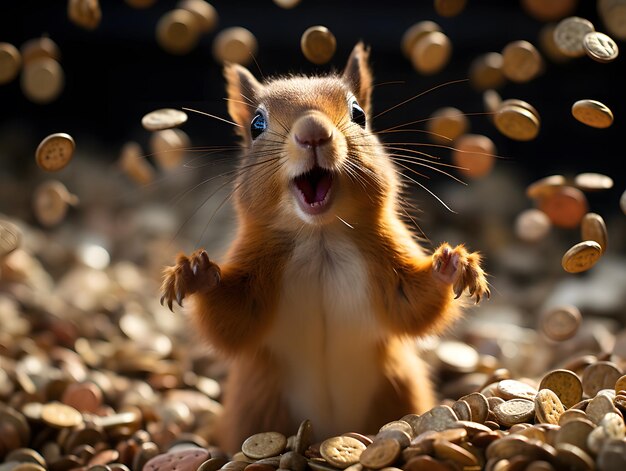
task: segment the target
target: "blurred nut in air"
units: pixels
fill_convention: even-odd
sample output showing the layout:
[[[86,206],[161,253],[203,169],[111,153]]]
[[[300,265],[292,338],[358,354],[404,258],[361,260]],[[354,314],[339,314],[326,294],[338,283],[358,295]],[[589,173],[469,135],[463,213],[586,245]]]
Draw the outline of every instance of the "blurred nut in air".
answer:
[[[606,251],[608,240],[608,232],[603,218],[598,213],[587,213],[583,218],[581,222],[581,239],[584,241],[595,241],[600,245],[602,254]]]
[[[69,206],[78,204],[78,200],[76,196],[71,194],[67,188],[59,181],[54,180],[47,181],[39,185],[35,190],[33,197],[33,206],[36,219],[44,226],[49,227],[57,225],[65,218]]]
[[[620,40],[626,40],[626,2],[619,0],[601,0],[597,2],[598,12],[603,23],[610,34]]]
[[[214,39],[213,44],[213,53],[215,60],[220,63],[229,62],[236,63],[244,65],[250,63],[256,54],[258,46],[256,37],[248,30],[242,27],[231,27],[223,30],[218,33]]]
[[[159,131],[153,132],[149,142],[151,150],[155,160],[159,167],[168,170],[178,167],[181,163],[190,145],[190,140],[186,133],[179,129],[166,129]]]
[[[583,39],[583,43],[584,49],[587,55],[598,62],[605,63],[614,61],[618,57],[619,51],[618,47],[614,40],[605,34],[603,33],[594,31],[586,34]]]
[[[504,135],[512,139],[520,141],[526,141],[534,139],[538,135],[540,127],[539,117],[526,108],[512,104],[505,105],[504,102],[494,117],[494,123],[497,129]]]
[[[446,107],[435,111],[429,118],[426,126],[429,133],[429,137],[433,142],[444,145],[451,145],[454,140],[460,136],[467,133],[469,129],[469,121],[466,115],[459,109],[451,107]]]
[[[47,104],[57,99],[63,89],[65,80],[63,70],[60,64],[55,60],[51,58],[40,58],[26,64],[22,72],[20,84],[24,95],[31,101],[38,104]]]
[[[601,256],[602,250],[599,244],[594,241],[583,241],[570,248],[562,257],[562,268],[569,273],[579,273],[588,270],[594,266]]]
[[[562,53],[570,57],[580,57],[584,55],[585,51],[583,41],[586,34],[595,31],[595,27],[590,21],[583,18],[573,16],[564,19],[559,22],[555,28],[554,33],[554,39],[557,46]]]
[[[578,174],[574,178],[574,185],[582,191],[595,191],[608,190],[612,188],[614,183],[612,177],[598,173],[587,172]]]
[[[626,215],[626,189],[622,194],[620,198],[619,204],[620,204],[621,211]]]
[[[503,56],[499,53],[495,52],[491,52],[479,56],[474,59],[470,66],[469,73],[470,83],[474,89],[481,91],[491,89],[496,89],[504,85],[506,81],[503,71]]]
[[[181,8],[177,8],[166,13],[159,19],[156,30],[156,37],[159,44],[164,50],[172,54],[183,55],[188,53],[195,48],[198,42],[200,32],[196,18],[193,13]]]
[[[540,179],[530,184],[526,189],[526,194],[530,199],[539,200],[550,195],[554,191],[561,187],[567,185],[567,181],[565,177],[561,175],[552,175]]]
[[[537,242],[545,238],[551,230],[552,224],[548,216],[542,211],[538,209],[531,208],[523,211],[518,215],[515,221],[515,233],[520,240],[533,243]]]
[[[496,147],[492,140],[486,136],[474,134],[465,134],[457,139],[454,144],[454,149],[452,155],[452,159],[454,164],[460,167],[459,171],[470,178],[480,178],[486,176],[492,169],[495,162]]]
[[[67,10],[69,19],[76,25],[88,30],[94,30],[100,23],[102,16],[99,0],[68,0],[68,5]]]
[[[204,0],[182,0],[177,3],[177,8],[186,10],[193,14],[196,20],[199,30],[203,33],[207,33],[212,31],[217,27],[218,21],[218,14],[216,9],[211,4]]]
[[[584,216],[588,211],[588,205],[586,197],[579,189],[568,186],[562,186],[555,189],[548,194],[539,201],[539,208],[550,217],[550,219],[554,225],[563,228],[577,228]]]
[[[165,108],[163,109],[159,109],[146,114],[142,119],[142,126],[149,131],[157,131],[177,127],[185,123],[188,119],[187,115],[184,111],[170,108]]]
[[[556,341],[563,341],[573,337],[576,333],[582,322],[582,315],[577,307],[569,305],[564,305],[549,309],[543,312],[540,317],[540,324],[542,332],[550,339]]]
[[[502,64],[502,70],[505,77],[512,81],[519,83],[528,82],[537,76],[541,70],[542,66],[542,59],[540,54],[535,47],[529,41],[520,40],[512,42],[505,46],[502,52],[503,61]]]
[[[305,57],[312,63],[320,65],[330,61],[336,50],[336,39],[333,33],[324,26],[312,26],[305,31],[301,38],[301,49]]]
[[[55,41],[46,36],[42,36],[42,37],[30,39],[23,44],[20,49],[24,66],[40,58],[50,58],[59,61],[61,57],[61,52]]]
[[[36,161],[39,167],[47,171],[52,172],[60,170],[66,166],[72,159],[75,147],[74,139],[68,134],[64,133],[56,133],[48,136],[42,140],[36,150]]]
[[[406,58],[410,59],[414,47],[418,40],[428,33],[437,31],[440,32],[441,28],[438,24],[432,21],[426,20],[417,23],[408,28],[402,36],[401,45],[402,51]]]
[[[613,122],[613,113],[608,107],[599,101],[588,99],[583,99],[574,103],[571,110],[572,114],[578,121],[591,127],[600,128],[607,128],[611,126]]]
[[[437,14],[443,17],[451,17],[459,15],[465,8],[468,0],[434,0],[434,7]]]
[[[554,37],[554,31],[557,24],[551,23],[543,26],[539,33],[539,43],[542,53],[555,63],[563,63],[569,61],[572,57],[563,54],[556,44]]]
[[[22,61],[21,56],[17,48],[10,43],[2,42],[0,45],[0,85],[2,85],[11,82],[17,75],[20,69]]]
[[[154,169],[147,160],[144,155],[140,145],[135,142],[128,142],[123,147],[120,153],[118,164],[124,173],[129,176],[132,180],[141,185],[145,185],[154,180]]]
[[[489,119],[493,121],[493,116],[498,110],[501,106],[502,102],[502,98],[498,92],[492,89],[486,90],[483,94],[483,105],[485,112],[489,115]]]
[[[576,8],[579,0],[522,0],[522,5],[527,12],[537,20],[545,22],[558,20],[572,13]]]
[[[435,31],[422,36],[415,44],[411,53],[411,61],[415,69],[420,73],[426,75],[431,75],[439,72],[448,64],[452,53],[452,45],[448,37],[442,32]]]

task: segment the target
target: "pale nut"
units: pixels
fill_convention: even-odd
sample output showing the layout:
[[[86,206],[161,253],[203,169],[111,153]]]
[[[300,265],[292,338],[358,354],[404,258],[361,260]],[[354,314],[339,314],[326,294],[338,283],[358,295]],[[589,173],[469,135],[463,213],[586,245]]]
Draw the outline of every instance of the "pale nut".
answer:
[[[583,41],[586,34],[595,31],[594,25],[589,21],[583,18],[573,16],[561,20],[557,25],[554,31],[554,39],[557,46],[562,53],[570,57],[580,57],[584,55],[585,51]]]

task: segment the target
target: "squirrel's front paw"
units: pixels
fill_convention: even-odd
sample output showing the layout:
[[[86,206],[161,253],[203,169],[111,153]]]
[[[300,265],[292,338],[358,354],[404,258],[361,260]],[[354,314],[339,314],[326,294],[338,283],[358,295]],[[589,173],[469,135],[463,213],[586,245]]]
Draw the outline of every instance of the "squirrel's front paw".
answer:
[[[171,311],[174,300],[181,306],[184,297],[199,291],[207,291],[213,288],[219,284],[221,276],[219,266],[211,262],[206,252],[202,249],[197,251],[188,257],[183,254],[178,255],[175,266],[165,267],[163,274],[163,281],[161,287],[161,304],[166,303]]]
[[[480,256],[477,252],[469,253],[462,244],[453,248],[444,242],[433,254],[433,272],[436,278],[447,284],[452,284],[457,299],[467,287],[469,291],[470,296],[475,296],[477,304],[483,296],[490,297],[490,292],[485,274],[480,265]]]

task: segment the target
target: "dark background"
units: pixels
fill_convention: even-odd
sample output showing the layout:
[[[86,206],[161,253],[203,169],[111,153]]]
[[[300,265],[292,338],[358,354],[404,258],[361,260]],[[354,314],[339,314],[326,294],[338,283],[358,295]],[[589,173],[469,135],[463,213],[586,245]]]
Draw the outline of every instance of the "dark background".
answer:
[[[377,82],[402,81],[376,88],[374,100],[375,111],[380,111],[415,94],[450,80],[466,78],[469,65],[478,54],[500,50],[511,41],[525,38],[538,46],[538,34],[543,24],[529,16],[517,1],[469,1],[464,13],[454,18],[440,18],[429,1],[304,1],[291,11],[280,8],[270,0],[243,1],[213,0],[220,18],[217,30],[203,37],[197,49],[185,56],[173,56],[161,50],[154,38],[155,25],[162,14],[174,7],[176,2],[161,0],[146,10],[135,10],[121,0],[100,0],[104,19],[95,31],[86,31],[68,21],[66,11],[67,1],[0,1],[0,41],[10,42],[19,47],[27,40],[45,33],[59,44],[62,54],[61,63],[66,75],[66,86],[60,98],[47,106],[30,103],[20,91],[19,79],[0,87],[0,131],[23,133],[37,142],[47,134],[62,131],[95,142],[105,150],[101,157],[114,161],[122,144],[133,138],[146,147],[149,133],[141,128],[141,116],[154,108],[188,106],[226,117],[222,71],[211,55],[211,42],[221,28],[238,25],[251,29],[259,41],[258,63],[264,75],[298,72],[308,73],[342,67],[352,47],[360,38],[372,47],[373,66]],[[531,142],[515,142],[500,135],[484,116],[471,116],[472,132],[488,134],[496,143],[499,154],[509,159],[499,165],[510,165],[528,181],[554,173],[601,172],[611,175],[616,181],[615,189],[599,197],[614,207],[626,184],[625,173],[619,170],[624,162],[623,116],[626,112],[625,63],[622,56],[612,64],[599,64],[586,57],[558,65],[547,60],[544,74],[527,84],[508,83],[499,90],[503,98],[521,98],[533,104],[541,114],[542,126],[539,137]],[[439,23],[454,45],[451,63],[441,73],[427,77],[418,75],[401,53],[400,40],[406,29],[416,22],[429,19]],[[473,90],[467,82],[439,89],[381,117],[373,126],[378,129],[429,116],[437,108],[450,105],[469,113],[483,111],[482,94]],[[324,24],[337,35],[337,52],[329,65],[315,66],[307,62],[300,51],[300,37],[307,26]],[[607,104],[615,113],[615,124],[606,130],[592,129],[574,120],[570,112],[571,103],[583,98],[594,98]],[[195,145],[229,145],[234,141],[229,126],[193,114],[185,127]],[[18,171],[32,167],[32,152],[13,156],[11,146],[0,146],[1,167]],[[592,20],[597,30],[605,31],[592,0],[580,1],[575,14]]]

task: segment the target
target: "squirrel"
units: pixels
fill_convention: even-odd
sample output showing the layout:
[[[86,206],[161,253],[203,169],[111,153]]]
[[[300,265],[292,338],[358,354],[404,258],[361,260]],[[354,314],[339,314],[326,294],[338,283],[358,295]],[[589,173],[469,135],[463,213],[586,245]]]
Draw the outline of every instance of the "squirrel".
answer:
[[[202,248],[189,256],[179,254],[175,265],[164,268],[161,304],[189,306],[193,325],[219,352],[232,359],[223,399],[224,408],[218,424],[217,444],[231,453],[237,452],[246,437],[266,430],[294,434],[302,420],[311,419],[318,440],[350,431],[375,434],[382,425],[410,413],[422,413],[435,406],[435,396],[426,366],[417,353],[414,338],[439,333],[462,313],[463,300],[456,300],[466,290],[476,301],[491,294],[479,253],[444,243],[431,253],[424,249],[401,217],[399,195],[401,183],[392,160],[370,126],[373,78],[369,63],[370,49],[360,42],[354,47],[343,72],[322,76],[291,76],[258,81],[247,68],[237,64],[224,65],[229,111],[242,142],[241,162],[233,196],[238,225],[236,237],[219,267]]]

